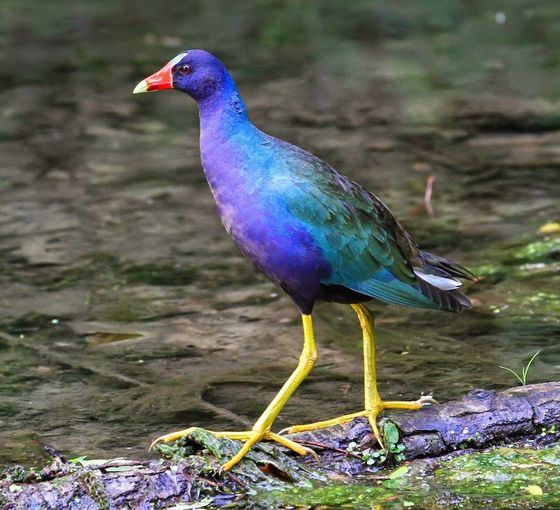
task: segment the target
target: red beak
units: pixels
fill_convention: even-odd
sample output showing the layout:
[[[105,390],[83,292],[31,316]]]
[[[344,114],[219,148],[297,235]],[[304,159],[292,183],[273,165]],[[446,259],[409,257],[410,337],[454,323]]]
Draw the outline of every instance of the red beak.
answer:
[[[134,94],[169,89],[173,88],[173,74],[172,76],[173,67],[178,63],[186,56],[188,52],[185,52],[178,55],[170,61],[158,71],[137,84],[133,91]]]
[[[175,61],[171,61],[158,71],[137,84],[133,91],[134,94],[169,89],[173,88],[173,80],[172,71]]]

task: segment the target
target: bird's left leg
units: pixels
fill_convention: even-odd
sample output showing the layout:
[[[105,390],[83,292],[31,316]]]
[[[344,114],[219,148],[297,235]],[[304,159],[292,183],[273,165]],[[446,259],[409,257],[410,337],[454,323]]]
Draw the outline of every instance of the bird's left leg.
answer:
[[[280,434],[290,434],[318,429],[330,426],[343,424],[351,421],[359,417],[367,417],[377,441],[383,447],[382,439],[377,424],[377,416],[385,409],[400,409],[417,410],[436,401],[429,396],[422,397],[416,401],[383,401],[380,396],[377,387],[375,352],[374,320],[370,311],[364,306],[360,304],[353,304],[352,307],[358,316],[363,334],[364,383],[364,390],[365,410],[341,416],[328,420],[302,425],[296,425],[282,430]]]
[[[308,449],[289,439],[271,432],[271,426],[283,407],[311,370],[317,358],[312,320],[311,315],[302,315],[302,320],[304,336],[304,346],[298,364],[296,368],[275,397],[249,431],[233,432],[221,432],[209,431],[217,437],[246,441],[235,456],[221,467],[225,470],[229,470],[243,458],[253,445],[262,440],[270,440],[278,443],[300,454],[315,454],[312,450]],[[167,443],[189,435],[195,429],[193,427],[158,437],[151,446],[159,442]]]

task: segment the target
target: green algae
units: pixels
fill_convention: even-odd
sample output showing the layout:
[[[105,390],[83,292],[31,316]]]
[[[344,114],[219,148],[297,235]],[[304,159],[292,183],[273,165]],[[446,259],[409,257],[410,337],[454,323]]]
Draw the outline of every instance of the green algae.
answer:
[[[493,302],[488,307],[493,314],[512,317],[516,322],[534,321],[534,317],[542,317],[542,327],[552,327],[560,323],[560,294],[555,278],[560,268],[560,236],[551,235],[540,238],[530,237],[498,247],[492,252],[485,255],[486,259],[494,262],[472,267],[474,273],[481,278],[479,290],[492,292]]]
[[[469,453],[441,462],[433,472],[427,466],[424,470],[411,469],[397,473],[401,468],[387,473],[387,479],[362,479],[361,483],[349,483],[333,482],[305,490],[288,487],[284,490],[257,494],[256,499],[262,506],[278,507],[310,507],[319,505],[323,508],[347,508],[360,509],[383,508],[400,509],[410,507],[422,508],[477,509],[483,505],[487,508],[500,509],[549,508],[560,505],[560,445],[538,450],[501,447],[482,452]],[[543,495],[535,495],[539,488]]]
[[[486,499],[494,499],[494,508],[521,508],[529,506],[533,508],[544,508],[560,504],[560,446],[557,445],[540,450],[500,447],[481,453],[473,453],[459,457],[445,463],[434,472],[434,480],[437,488],[452,488],[453,492],[462,498],[464,504],[475,504]],[[532,496],[529,487],[539,486],[543,493],[542,497]]]
[[[165,286],[176,285],[186,285],[192,282],[198,272],[195,268],[187,267],[180,267],[171,265],[151,264],[144,264],[140,265],[132,265],[125,268],[123,272],[128,283],[143,283],[151,285],[161,285]]]
[[[100,305],[99,316],[103,319],[108,321],[123,322],[132,322],[140,320],[152,314],[152,309],[150,300],[142,298],[138,296],[122,292],[117,295],[112,299],[105,299],[105,302]]]
[[[495,247],[495,249],[484,254],[484,258],[494,262],[477,265],[471,268],[476,275],[483,278],[488,283],[496,283],[508,277],[523,278],[552,274],[558,270],[558,262],[560,258],[560,236],[549,236],[542,239],[536,239],[532,237]]]
[[[19,282],[32,285],[36,287],[48,290],[57,290],[75,287],[83,285],[87,282],[88,286],[107,285],[113,285],[122,281],[122,266],[116,256],[102,252],[90,253],[88,257],[79,260],[79,264],[35,268],[31,271],[22,271],[14,274],[14,279]]]
[[[106,253],[100,252],[91,254],[79,263],[69,266],[60,266],[38,267],[30,271],[23,271],[14,275],[14,280],[48,290],[57,290],[83,286],[87,283],[87,287],[122,287],[130,285],[141,284],[160,286],[187,285],[195,279],[199,272],[197,268],[165,262],[137,264],[122,261],[117,257]],[[23,260],[11,263],[16,265],[25,263]]]
[[[560,257],[560,237],[552,237],[531,242],[524,246],[513,251],[511,255],[512,258],[517,261],[528,262],[532,263],[556,260]]]
[[[41,331],[56,327],[66,319],[61,317],[34,312],[30,312],[12,320],[0,324],[0,331],[15,335],[24,335]]]

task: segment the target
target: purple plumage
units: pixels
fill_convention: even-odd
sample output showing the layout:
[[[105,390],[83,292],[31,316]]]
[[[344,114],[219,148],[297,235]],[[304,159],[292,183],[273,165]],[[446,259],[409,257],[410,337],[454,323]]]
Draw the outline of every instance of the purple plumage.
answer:
[[[292,297],[303,313],[310,313],[316,300],[328,300],[349,303],[374,299],[407,306],[457,311],[471,304],[457,289],[461,285],[457,278],[473,278],[469,272],[457,264],[420,251],[410,236],[377,197],[337,172],[321,160],[297,147],[265,134],[252,124],[233,80],[221,62],[205,50],[191,50],[175,58],[171,71],[172,86],[187,93],[198,102],[201,128],[200,143],[202,163],[223,224],[241,251],[265,274]]]

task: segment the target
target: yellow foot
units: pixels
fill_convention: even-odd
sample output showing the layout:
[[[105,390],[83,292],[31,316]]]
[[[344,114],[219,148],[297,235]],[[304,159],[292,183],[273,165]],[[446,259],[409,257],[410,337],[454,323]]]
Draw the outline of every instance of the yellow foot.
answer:
[[[306,455],[310,454],[317,458],[317,454],[312,450],[302,446],[294,441],[272,432],[266,431],[248,430],[250,431],[232,432],[226,432],[208,431],[216,437],[244,441],[244,444],[235,456],[222,466],[222,469],[227,471],[240,461],[255,444],[262,440],[266,440],[273,441],[302,455]],[[150,450],[159,442],[168,443],[189,435],[199,427],[192,427],[167,434],[159,437],[152,442],[150,446]]]
[[[383,401],[379,400],[377,405],[371,408],[362,411],[341,416],[331,419],[308,424],[291,426],[280,431],[280,434],[292,434],[320,429],[331,426],[340,425],[350,422],[356,418],[361,417],[367,417],[375,437],[382,449],[385,449],[377,423],[378,416],[384,409],[396,409],[417,410],[438,402],[431,396],[421,396],[417,401]]]

